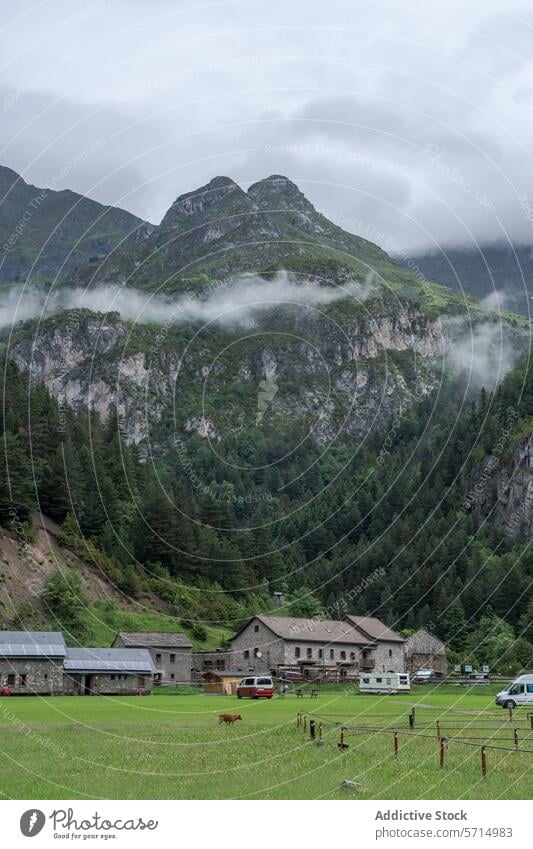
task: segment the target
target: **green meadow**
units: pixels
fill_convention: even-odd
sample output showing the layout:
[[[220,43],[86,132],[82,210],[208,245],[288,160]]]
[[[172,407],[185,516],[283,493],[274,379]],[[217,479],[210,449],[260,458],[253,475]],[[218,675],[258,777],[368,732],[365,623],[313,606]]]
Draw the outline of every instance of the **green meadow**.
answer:
[[[238,799],[468,799],[531,798],[533,787],[533,731],[525,708],[518,709],[510,722],[507,711],[495,708],[494,693],[497,688],[465,689],[459,687],[417,688],[405,696],[362,696],[347,688],[324,688],[317,698],[288,696],[267,701],[239,700],[221,696],[156,694],[146,697],[13,697],[0,699],[0,730],[3,765],[0,775],[0,792],[3,798]],[[218,725],[217,712],[241,713],[243,719],[232,726]],[[309,719],[322,725],[323,745],[309,738]],[[482,778],[480,745],[484,742],[504,749],[487,749],[487,777]],[[441,769],[436,720],[440,722],[440,733],[449,737]],[[345,751],[338,750],[341,723],[347,725]],[[309,712],[305,728],[296,721],[297,712]],[[415,728],[409,729],[409,712],[415,705]],[[398,756],[394,754],[394,730],[398,730]],[[518,734],[519,751],[514,751],[514,728]]]

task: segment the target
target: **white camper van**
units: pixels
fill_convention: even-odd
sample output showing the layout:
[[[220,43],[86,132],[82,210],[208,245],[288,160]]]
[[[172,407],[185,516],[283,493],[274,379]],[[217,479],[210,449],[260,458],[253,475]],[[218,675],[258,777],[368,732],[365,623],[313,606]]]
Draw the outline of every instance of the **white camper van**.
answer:
[[[393,693],[410,692],[410,679],[408,673],[385,672],[381,673],[361,673],[359,680],[359,693],[388,694]]]
[[[520,705],[527,705],[533,707],[533,674],[526,674],[520,676],[505,689],[498,693],[495,700],[497,705],[514,708]]]

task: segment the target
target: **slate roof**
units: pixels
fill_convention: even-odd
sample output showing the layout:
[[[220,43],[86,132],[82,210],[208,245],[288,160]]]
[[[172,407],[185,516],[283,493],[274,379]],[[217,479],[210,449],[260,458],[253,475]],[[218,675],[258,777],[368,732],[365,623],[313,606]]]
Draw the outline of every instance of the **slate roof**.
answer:
[[[349,622],[310,618],[280,617],[268,615],[258,615],[256,618],[269,628],[274,634],[286,640],[328,643],[341,642],[364,646],[370,645],[373,641],[364,636],[352,626]]]
[[[148,649],[122,648],[67,648],[64,664],[65,672],[125,672],[154,674],[156,670]]]
[[[185,634],[176,632],[172,633],[156,632],[119,632],[116,639],[120,637],[125,646],[153,648],[192,648],[192,643]]]
[[[0,631],[0,657],[51,657],[64,658],[66,651],[65,642],[61,632],[15,631]]]
[[[377,618],[375,617],[352,615],[347,615],[346,619],[363,632],[367,636],[374,640],[378,640],[398,642],[404,643],[404,639]]]

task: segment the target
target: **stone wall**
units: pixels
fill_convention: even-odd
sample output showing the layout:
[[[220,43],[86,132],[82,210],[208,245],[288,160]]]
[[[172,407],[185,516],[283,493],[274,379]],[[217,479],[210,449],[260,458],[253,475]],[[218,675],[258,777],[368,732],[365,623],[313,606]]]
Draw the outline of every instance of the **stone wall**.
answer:
[[[141,676],[136,674],[114,673],[94,673],[87,675],[74,673],[70,674],[64,673],[64,694],[69,695],[85,695],[85,688],[87,682],[92,695],[137,695],[140,689],[147,693],[152,691],[153,681],[151,675]]]
[[[161,673],[161,682],[167,684],[191,684],[192,651],[190,648],[179,648],[175,647],[169,648],[164,647],[160,648],[155,648],[147,646],[141,646],[148,650],[158,673]],[[125,647],[123,642],[118,636],[113,644],[114,647]]]
[[[46,695],[61,694],[63,689],[63,659],[32,659],[28,658],[20,659],[0,659],[0,684],[9,686],[13,695],[32,695],[37,694]],[[22,676],[26,676],[24,684]]]
[[[371,653],[371,657],[375,659],[375,666],[373,671],[379,672],[384,671],[405,672],[405,662],[404,645],[402,642],[379,640],[376,649]]]

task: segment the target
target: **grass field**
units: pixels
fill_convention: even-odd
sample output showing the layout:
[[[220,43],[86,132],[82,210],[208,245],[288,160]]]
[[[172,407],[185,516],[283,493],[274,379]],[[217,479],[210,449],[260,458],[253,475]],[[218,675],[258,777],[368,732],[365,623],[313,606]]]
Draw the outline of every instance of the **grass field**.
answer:
[[[511,723],[506,711],[495,709],[493,688],[480,692],[457,687],[417,688],[409,695],[383,697],[358,695],[334,686],[316,699],[287,696],[284,700],[256,701],[201,695],[154,695],[150,697],[106,697],[0,698],[0,730],[3,765],[0,776],[2,798],[120,798],[124,799],[181,798],[307,799],[311,798],[454,799],[531,798],[533,790],[533,754],[512,752],[514,727],[519,729],[519,748],[533,750],[533,733],[524,708],[517,710]],[[317,746],[296,722],[297,711],[311,711],[324,726],[324,746]],[[451,740],[446,750],[444,769],[439,769],[439,745],[436,735],[436,719],[440,719],[442,734],[474,738],[472,747]],[[482,739],[511,751],[487,750],[488,777],[482,781],[480,747]],[[244,719],[233,727],[219,726],[215,712],[240,712]],[[363,731],[369,726],[400,730],[398,758],[394,757],[393,733]],[[346,738],[350,749],[338,752],[339,722],[349,726]],[[415,704],[415,730],[409,732],[408,715]],[[345,778],[361,783],[362,788],[340,787]]]

